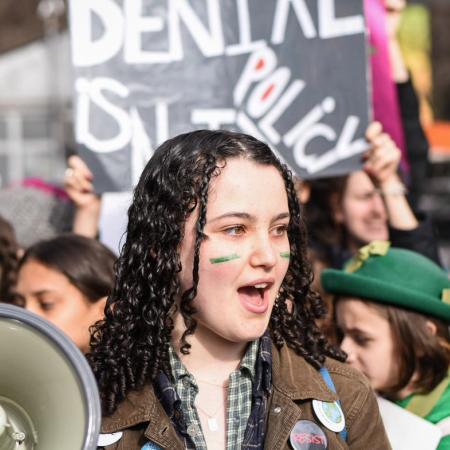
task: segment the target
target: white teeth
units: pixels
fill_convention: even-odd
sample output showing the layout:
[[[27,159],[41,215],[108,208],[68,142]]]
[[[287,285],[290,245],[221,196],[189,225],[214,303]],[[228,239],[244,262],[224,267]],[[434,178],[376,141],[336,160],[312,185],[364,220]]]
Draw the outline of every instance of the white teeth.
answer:
[[[260,283],[262,284],[258,284],[254,285],[254,288],[259,289],[265,289],[268,285],[268,283]]]

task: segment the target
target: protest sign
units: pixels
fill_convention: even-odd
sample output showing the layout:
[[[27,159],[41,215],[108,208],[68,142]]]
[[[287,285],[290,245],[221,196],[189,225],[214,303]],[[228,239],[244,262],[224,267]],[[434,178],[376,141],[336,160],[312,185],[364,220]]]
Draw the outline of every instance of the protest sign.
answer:
[[[231,129],[245,132],[263,140],[302,178],[348,173],[360,165],[360,153],[367,147],[363,138],[369,117],[364,16],[362,0],[72,0],[70,6],[72,58],[75,69],[75,88],[76,138],[80,146],[80,153],[94,172],[97,191],[127,191],[136,181],[145,163],[158,145],[168,138],[195,129]]]

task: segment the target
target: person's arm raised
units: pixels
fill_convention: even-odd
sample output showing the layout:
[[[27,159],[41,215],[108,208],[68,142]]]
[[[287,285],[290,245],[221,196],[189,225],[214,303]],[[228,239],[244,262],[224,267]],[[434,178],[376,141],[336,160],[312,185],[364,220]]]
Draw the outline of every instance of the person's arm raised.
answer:
[[[385,0],[386,14],[386,20],[388,43],[389,58],[391,67],[391,75],[394,82],[399,83],[403,83],[409,80],[409,74],[402,53],[398,39],[398,30],[401,18],[401,15],[406,5],[406,0]]]
[[[406,189],[397,172],[401,156],[401,152],[389,135],[383,132],[381,124],[375,121],[367,128],[366,137],[371,146],[368,152],[364,155],[365,163],[363,168],[370,177],[372,181],[381,194],[387,211],[389,225],[393,228],[401,230],[411,230],[417,228],[419,224],[410,206],[406,197]]]

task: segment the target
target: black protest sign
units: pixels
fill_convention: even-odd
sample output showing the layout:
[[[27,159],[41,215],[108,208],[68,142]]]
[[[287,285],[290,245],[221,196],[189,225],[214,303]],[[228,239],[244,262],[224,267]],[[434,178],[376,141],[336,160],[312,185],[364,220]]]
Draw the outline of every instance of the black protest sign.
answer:
[[[302,178],[335,175],[349,172],[360,165],[360,153],[367,147],[363,138],[368,121],[368,112],[364,21],[361,0],[73,0],[70,4],[72,52],[75,75],[76,136],[81,154],[94,171],[97,189],[101,191],[130,189],[156,147],[169,137],[195,129],[207,128],[240,130],[263,140]]]

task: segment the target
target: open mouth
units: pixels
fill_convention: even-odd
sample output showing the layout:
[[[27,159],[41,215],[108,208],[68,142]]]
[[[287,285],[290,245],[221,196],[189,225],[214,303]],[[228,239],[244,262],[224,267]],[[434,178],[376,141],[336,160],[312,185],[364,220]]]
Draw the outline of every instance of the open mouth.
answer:
[[[253,285],[249,285],[238,288],[238,292],[241,302],[245,308],[251,312],[257,313],[261,313],[266,311],[268,306],[269,300],[269,291],[271,284],[269,283],[260,283]]]

